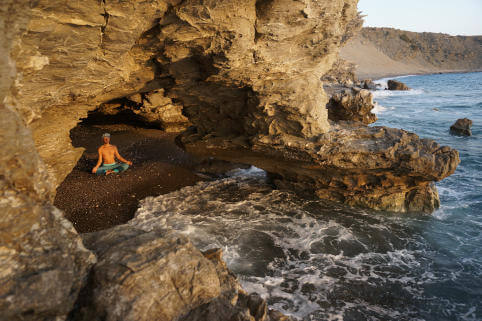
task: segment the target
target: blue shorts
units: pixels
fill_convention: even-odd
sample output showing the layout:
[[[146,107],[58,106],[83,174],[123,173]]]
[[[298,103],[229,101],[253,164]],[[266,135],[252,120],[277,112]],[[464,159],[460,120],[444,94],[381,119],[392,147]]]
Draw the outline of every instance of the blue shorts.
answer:
[[[108,170],[112,170],[113,172],[118,173],[122,172],[128,169],[129,167],[129,165],[125,163],[115,163],[111,164],[104,164],[98,168],[98,169],[96,172],[97,175],[105,175]]]

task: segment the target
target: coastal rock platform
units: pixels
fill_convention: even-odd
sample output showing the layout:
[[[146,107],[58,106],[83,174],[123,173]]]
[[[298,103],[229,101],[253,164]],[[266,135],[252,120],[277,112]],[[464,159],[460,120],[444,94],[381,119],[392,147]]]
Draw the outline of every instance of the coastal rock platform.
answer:
[[[311,141],[297,137],[282,137],[276,138],[259,136],[249,141],[211,137],[203,137],[195,133],[183,133],[181,140],[187,150],[195,154],[208,155],[218,158],[252,164],[273,174],[274,182],[280,187],[314,193],[324,199],[339,201],[349,205],[398,212],[421,212],[430,213],[439,206],[438,192],[432,182],[440,180],[454,172],[460,160],[457,151],[428,139],[421,139],[416,135],[403,130],[384,127],[367,127],[361,123],[345,123],[333,124],[330,131]]]

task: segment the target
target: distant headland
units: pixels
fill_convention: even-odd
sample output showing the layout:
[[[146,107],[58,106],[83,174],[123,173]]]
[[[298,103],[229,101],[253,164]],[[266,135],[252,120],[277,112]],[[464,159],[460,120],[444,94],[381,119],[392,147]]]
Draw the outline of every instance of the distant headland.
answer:
[[[421,33],[405,31],[391,28],[378,28],[368,27],[362,29],[357,36],[351,39],[341,50],[340,56],[344,59],[357,65],[356,72],[359,78],[381,78],[396,75],[447,72],[459,72],[482,71],[482,35],[476,36],[451,36],[446,34],[425,32]]]

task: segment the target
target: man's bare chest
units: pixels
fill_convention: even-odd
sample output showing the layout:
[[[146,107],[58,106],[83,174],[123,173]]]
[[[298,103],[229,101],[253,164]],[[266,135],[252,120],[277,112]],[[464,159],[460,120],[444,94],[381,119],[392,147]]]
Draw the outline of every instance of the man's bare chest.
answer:
[[[113,148],[105,148],[101,151],[104,158],[105,157],[109,157],[109,158],[113,157],[115,153],[115,149]]]

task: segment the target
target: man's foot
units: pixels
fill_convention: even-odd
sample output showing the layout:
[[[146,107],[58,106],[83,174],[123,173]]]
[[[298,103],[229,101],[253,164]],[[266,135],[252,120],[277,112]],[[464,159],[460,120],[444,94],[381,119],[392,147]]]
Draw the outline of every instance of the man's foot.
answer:
[[[106,175],[112,174],[115,173],[113,170],[107,170],[105,174]]]

